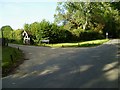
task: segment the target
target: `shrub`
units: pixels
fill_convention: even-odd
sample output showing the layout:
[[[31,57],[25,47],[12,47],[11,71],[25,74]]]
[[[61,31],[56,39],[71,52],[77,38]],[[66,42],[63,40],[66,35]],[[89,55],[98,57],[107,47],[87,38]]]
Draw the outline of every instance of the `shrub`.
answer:
[[[12,43],[16,43],[20,44],[23,43],[23,38],[22,34],[23,30],[19,30],[21,29],[17,30],[16,30],[12,32],[12,39],[10,40]]]
[[[103,39],[105,37],[103,35],[97,32],[90,30],[86,31],[81,33],[79,38],[82,40],[92,40],[99,39]]]

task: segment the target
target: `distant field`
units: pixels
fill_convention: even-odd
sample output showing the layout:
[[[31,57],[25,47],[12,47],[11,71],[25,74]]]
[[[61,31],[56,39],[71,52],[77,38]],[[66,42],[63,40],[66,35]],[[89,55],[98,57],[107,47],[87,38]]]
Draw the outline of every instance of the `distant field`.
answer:
[[[82,42],[72,43],[65,43],[51,44],[45,44],[45,46],[53,47],[57,47],[55,48],[60,47],[88,47],[100,45],[110,40],[108,39],[103,39],[101,40],[94,40]]]

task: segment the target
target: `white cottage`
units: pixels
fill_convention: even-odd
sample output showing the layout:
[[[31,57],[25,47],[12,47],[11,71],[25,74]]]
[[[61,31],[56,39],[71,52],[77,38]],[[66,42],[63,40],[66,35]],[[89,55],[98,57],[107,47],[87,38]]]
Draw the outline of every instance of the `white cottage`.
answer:
[[[22,32],[23,38],[23,43],[26,44],[30,44],[30,38],[28,32],[27,32],[24,30],[23,34]]]

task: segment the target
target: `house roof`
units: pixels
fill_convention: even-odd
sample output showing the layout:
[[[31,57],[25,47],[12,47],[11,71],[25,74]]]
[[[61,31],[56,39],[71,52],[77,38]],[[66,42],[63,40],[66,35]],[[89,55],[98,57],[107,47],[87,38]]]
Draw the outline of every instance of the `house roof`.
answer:
[[[31,35],[33,34],[29,31],[22,31],[25,32],[29,35]]]

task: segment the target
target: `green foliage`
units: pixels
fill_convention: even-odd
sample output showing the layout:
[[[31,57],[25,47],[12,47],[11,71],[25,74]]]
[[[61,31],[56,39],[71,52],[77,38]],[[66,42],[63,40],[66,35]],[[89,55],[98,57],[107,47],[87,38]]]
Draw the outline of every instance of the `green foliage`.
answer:
[[[3,26],[1,29],[1,30],[3,33],[3,38],[11,38],[11,33],[13,30],[10,26],[6,25],[7,26]]]
[[[101,39],[105,38],[102,34],[96,31],[90,30],[85,31],[82,29],[74,29],[72,32],[73,35],[72,40],[77,41],[83,41],[90,40]]]
[[[29,24],[24,24],[24,29],[25,31],[29,31],[30,30],[29,26],[30,28]]]
[[[68,32],[70,31],[64,29],[63,26],[58,26],[58,25],[54,23],[50,23],[50,22],[45,20],[44,18],[41,22],[35,22],[29,25],[30,24],[25,24],[24,29],[25,30],[30,31],[32,37],[31,38],[34,42],[34,44],[40,44],[41,42],[39,41],[47,39],[51,40],[50,41],[50,43],[52,43],[65,42],[71,40],[68,38],[72,36],[71,33],[72,32]]]
[[[85,32],[83,29],[79,28],[78,29],[74,29],[71,31],[73,36],[72,38],[73,42],[75,40],[76,41],[80,41],[82,39],[80,37],[83,32]]]
[[[9,38],[7,38],[11,44],[12,43],[22,44],[23,40],[22,42],[23,38],[22,34],[23,30],[21,29],[17,29],[19,30],[14,30],[9,33]]]
[[[48,21],[44,20],[40,21],[42,22],[35,22],[29,25],[30,24],[25,24],[24,29],[24,30],[29,31],[30,31],[31,35],[31,39],[36,43],[40,43],[40,39],[41,40],[48,37],[50,28],[50,23]],[[25,28],[25,26],[26,26],[26,27]],[[29,26],[29,27],[28,28],[28,26]]]
[[[120,1],[118,2],[112,2],[111,5],[114,9],[116,9],[120,11]]]
[[[7,39],[9,41],[7,42],[18,43],[22,43],[22,37],[23,39],[22,34],[23,30],[22,29],[14,30],[9,26],[3,26],[1,29],[1,30],[3,33],[3,37]]]
[[[83,40],[92,40],[101,39],[105,38],[103,35],[97,32],[90,30],[84,32],[80,35],[80,39]]]
[[[95,3],[91,2],[59,2],[56,9],[56,14],[54,15],[56,23],[64,25],[65,28],[69,30],[73,30],[73,32],[77,37],[79,34],[75,34],[75,33],[80,32],[77,30],[80,26],[83,30],[92,30],[99,33],[104,35],[105,37],[105,33],[108,32],[110,37],[111,35],[114,39],[115,38],[119,36],[120,29],[118,28],[120,28],[119,24],[120,26],[119,19],[120,21],[119,12],[119,3],[111,3],[99,2]]]
[[[16,30],[12,31],[11,36],[13,38],[10,38],[9,42],[14,43],[22,44],[23,43],[22,39],[23,40],[22,32],[24,31],[21,29]]]
[[[36,22],[29,24],[24,24],[24,30],[30,33],[30,37],[32,42],[33,40],[33,44],[41,44],[41,40],[49,39],[50,41],[50,43],[71,42],[88,40],[97,39],[101,39],[106,37],[106,32],[108,32],[108,37],[116,38],[120,37],[120,22],[119,3],[101,2],[95,2],[97,3],[91,2],[59,2],[56,8],[56,14],[54,15],[55,19],[55,22],[53,23],[49,23],[51,22],[47,21],[44,19],[40,22]],[[21,34],[23,30],[19,30],[13,31],[11,27],[9,26],[4,26],[0,29],[3,30],[4,37],[9,39],[9,42],[11,39],[11,42],[14,41],[18,43],[22,43],[22,38]]]

